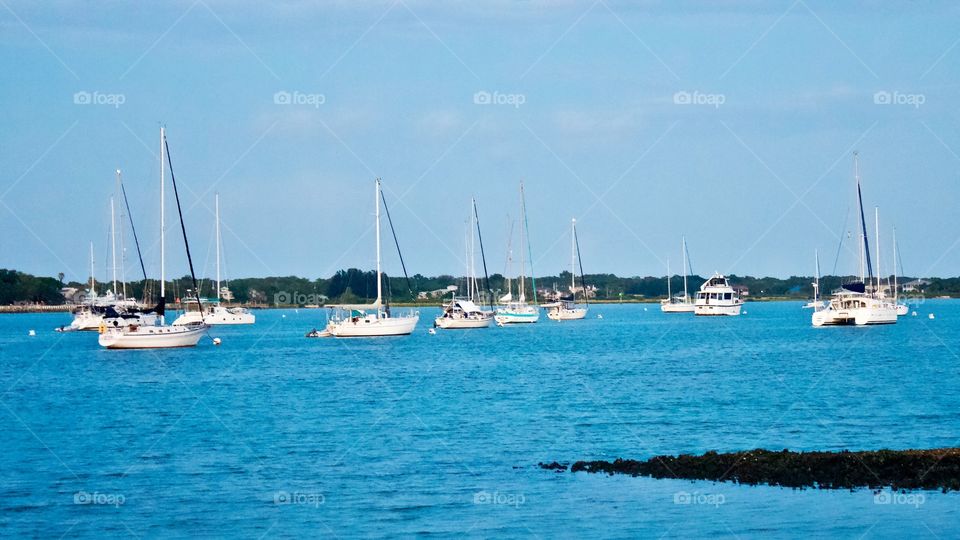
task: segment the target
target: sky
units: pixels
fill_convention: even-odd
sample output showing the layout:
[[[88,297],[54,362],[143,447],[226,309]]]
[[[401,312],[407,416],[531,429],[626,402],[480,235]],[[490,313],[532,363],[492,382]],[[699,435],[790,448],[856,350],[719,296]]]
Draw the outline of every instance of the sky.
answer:
[[[465,272],[464,238],[471,197],[476,197],[489,271],[505,272],[508,246],[518,251],[519,184],[524,181],[533,269],[540,276],[570,268],[570,219],[576,218],[585,272],[658,276],[681,267],[681,236],[687,237],[693,272],[765,276],[813,275],[816,249],[823,273],[853,273],[857,267],[853,152],[857,150],[872,243],[874,207],[879,208],[881,269],[889,273],[894,226],[907,276],[960,275],[960,241],[956,205],[960,197],[960,35],[960,5],[948,2],[693,1],[687,2],[362,0],[350,2],[175,0],[159,3],[0,0],[0,267],[84,281],[89,274],[89,245],[93,241],[97,278],[110,275],[110,198],[115,192],[115,169],[121,169],[150,277],[159,276],[159,125],[165,124],[198,275],[214,275],[214,193],[220,193],[226,277],[290,275],[326,278],[339,268],[374,266],[373,180],[380,176],[408,271],[428,275]],[[188,272],[171,198],[167,200],[167,277]],[[122,273],[134,280],[139,272],[128,234]],[[399,276],[399,258],[385,236],[384,269]]]

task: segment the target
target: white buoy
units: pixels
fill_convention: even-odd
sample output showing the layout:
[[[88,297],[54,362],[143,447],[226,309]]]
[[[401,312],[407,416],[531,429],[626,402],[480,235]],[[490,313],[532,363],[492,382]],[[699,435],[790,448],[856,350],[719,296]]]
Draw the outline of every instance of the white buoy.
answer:
[[[29,329],[28,335],[32,337],[35,336],[36,336],[36,331],[32,329],[30,331]]]
[[[648,308],[644,307],[643,310],[644,311],[646,311],[644,312],[648,311]]]
[[[222,342],[221,338],[214,338],[213,340],[213,344],[216,345],[220,345]]]
[[[932,320],[936,318],[935,317],[933,313],[929,313],[931,314],[928,314],[928,318]]]
[[[747,313],[747,311],[745,310],[741,312],[743,313],[742,314],[746,315]]]
[[[913,311],[911,315],[915,317],[917,316],[917,312],[915,311]]]
[[[282,318],[286,318],[286,314],[282,314]]]
[[[601,314],[597,314],[597,319],[603,319],[603,315]]]
[[[434,335],[436,334],[436,330],[432,328],[431,328],[427,330],[430,335]]]

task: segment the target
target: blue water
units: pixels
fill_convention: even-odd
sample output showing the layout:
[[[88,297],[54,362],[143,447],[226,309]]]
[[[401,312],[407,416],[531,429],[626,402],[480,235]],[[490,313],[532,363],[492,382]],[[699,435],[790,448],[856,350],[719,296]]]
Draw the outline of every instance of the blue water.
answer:
[[[542,471],[536,463],[758,448],[812,450],[943,447],[960,445],[960,301],[928,301],[894,327],[813,329],[799,303],[748,303],[743,317],[716,319],[661,314],[654,305],[593,306],[586,321],[466,331],[426,332],[435,310],[424,310],[417,333],[407,338],[361,340],[305,339],[303,333],[323,323],[323,310],[259,311],[256,327],[213,329],[224,344],[215,348],[207,338],[195,349],[146,352],[100,350],[94,334],[55,334],[51,329],[70,320],[66,314],[0,315],[0,535],[49,537],[128,536],[353,537],[357,536],[596,537],[749,537],[758,535],[855,537],[960,536],[960,493],[920,492],[884,503],[868,490],[832,492]]]

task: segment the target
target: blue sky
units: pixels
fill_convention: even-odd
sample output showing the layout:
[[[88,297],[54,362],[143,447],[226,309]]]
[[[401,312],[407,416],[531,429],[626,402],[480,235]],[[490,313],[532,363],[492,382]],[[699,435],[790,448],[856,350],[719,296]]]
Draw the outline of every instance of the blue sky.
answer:
[[[541,275],[569,266],[569,219],[576,216],[586,271],[661,276],[667,257],[678,270],[681,234],[687,235],[694,271],[783,276],[813,273],[813,249],[820,249],[824,273],[832,271],[839,238],[855,226],[852,151],[859,150],[868,213],[880,206],[883,265],[889,271],[890,231],[895,224],[907,274],[955,276],[960,268],[956,203],[960,198],[959,5],[945,2],[630,2],[440,2],[413,0],[308,3],[193,0],[151,3],[1,0],[0,5],[0,97],[5,105],[0,113],[0,267],[85,280],[90,240],[95,243],[99,278],[104,276],[114,169],[122,168],[152,277],[159,273],[157,186],[158,125],[166,124],[199,273],[213,274],[213,193],[221,192],[227,272],[231,277],[274,275],[327,276],[340,267],[373,267],[372,181],[381,175],[408,267],[415,274],[459,273],[463,267],[463,227],[472,195],[478,200],[490,270],[503,271],[510,219],[518,216],[518,182],[525,181],[535,269]],[[168,276],[186,273],[181,243],[170,229]],[[837,271],[854,271],[854,254],[843,252]],[[399,274],[396,255],[385,253],[386,270]],[[288,92],[295,103],[275,103],[276,92]],[[494,103],[474,103],[477,92],[489,92]],[[78,91],[101,103],[74,103]],[[126,275],[137,275],[131,257]]]

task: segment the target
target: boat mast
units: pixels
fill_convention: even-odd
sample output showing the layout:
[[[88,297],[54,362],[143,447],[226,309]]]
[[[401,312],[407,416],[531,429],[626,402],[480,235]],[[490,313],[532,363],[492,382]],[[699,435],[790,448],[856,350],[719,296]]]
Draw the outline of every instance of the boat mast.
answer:
[[[165,127],[161,126],[160,131],[160,242],[161,260],[160,283],[160,292],[161,302],[165,297],[165,231],[164,208],[164,162],[165,152],[164,148],[165,132]],[[164,324],[164,318],[161,314],[161,325]]]
[[[125,274],[125,258],[126,254],[124,238],[124,229],[123,224],[125,220],[124,208],[120,207],[120,216],[121,226],[119,231],[120,243],[120,251],[121,255],[120,264],[120,275],[123,298],[127,299],[127,294]],[[116,170],[117,188],[115,191],[119,191],[122,187],[121,171],[118,169]]]
[[[470,290],[470,300],[474,302],[474,297],[477,292],[475,260],[475,236],[472,231],[475,227],[475,219],[472,210],[470,213],[470,227],[468,232],[469,244],[469,250]],[[473,198],[471,201],[471,210],[474,203]]]
[[[672,300],[671,279],[670,272],[669,259],[668,257],[666,262],[667,264],[667,279],[668,293],[667,298],[668,302]]]
[[[377,281],[377,294],[376,305],[379,310],[382,300],[382,285],[381,262],[380,214],[380,206],[379,202],[380,196],[380,179],[376,179],[375,199],[376,213],[376,259]]]
[[[875,292],[879,298],[880,292],[881,268],[880,257],[879,227],[879,220],[878,207],[875,206],[875,226],[876,248],[876,254],[877,272],[875,284]]]
[[[94,252],[93,243],[91,240],[90,245],[90,301],[91,307],[94,303],[94,300],[96,295],[95,286],[95,271]]]
[[[216,229],[216,298],[219,304],[221,297],[220,289],[221,291],[221,270],[220,263],[221,261],[220,248],[221,237],[220,228],[219,194],[218,191],[215,195]]]
[[[898,254],[896,236],[896,230],[894,226],[893,231],[893,263],[894,268],[893,273],[893,288],[894,302],[896,303],[898,300],[898,286],[897,275],[898,269],[897,265],[898,259]]]
[[[816,277],[814,285],[815,292],[814,299],[815,302],[819,302],[820,273],[819,260],[818,251],[819,250],[815,249],[815,259]]]
[[[535,276],[533,268],[533,264],[532,251],[529,242],[529,229],[525,206],[525,195],[522,181],[521,183],[521,203],[523,214],[523,229],[526,233],[527,246],[527,254],[530,261],[531,278],[531,282],[533,297],[533,303],[538,304]],[[522,247],[522,241],[521,243],[521,249]]]
[[[576,300],[575,289],[576,260],[575,230],[576,224],[576,219],[572,218],[571,235],[571,291],[574,301]]]
[[[114,198],[112,195],[110,198],[111,221],[111,225],[110,229],[111,233],[112,265],[112,291],[115,297],[117,296],[117,271],[116,248],[115,210]]]
[[[869,250],[868,235],[866,228],[862,197],[859,169],[858,152],[854,152],[855,177],[857,186],[857,193],[861,219],[861,256],[865,259],[866,265],[866,275],[863,274],[863,270],[861,267],[861,282],[866,283],[866,278],[873,279],[873,273]]]
[[[687,272],[687,263],[686,250],[685,237],[682,237],[682,246],[683,254],[682,252],[683,264],[683,273],[684,299],[684,303],[688,303],[688,299]]]
[[[526,221],[525,211],[525,207],[523,199],[523,184],[521,180],[520,186],[521,200],[521,214],[520,241],[519,245],[520,251],[520,273],[518,278],[519,282],[518,291],[519,296],[517,301],[525,302],[525,280],[524,275],[525,269],[524,248],[524,225]]]

